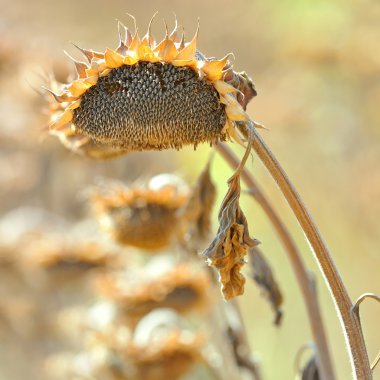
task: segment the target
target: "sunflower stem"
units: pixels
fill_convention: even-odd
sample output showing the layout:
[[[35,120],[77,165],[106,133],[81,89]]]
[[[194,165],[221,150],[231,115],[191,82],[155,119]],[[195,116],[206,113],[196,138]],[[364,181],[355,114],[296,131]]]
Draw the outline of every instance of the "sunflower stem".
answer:
[[[245,167],[241,173],[242,179],[250,190],[250,195],[254,197],[266,214],[277,233],[286,251],[296,276],[305,304],[313,337],[317,352],[317,361],[320,374],[322,380],[335,380],[334,372],[322,318],[318,301],[314,279],[306,268],[302,260],[301,255],[295,243],[286,227],[262,191],[253,177]],[[239,160],[232,151],[226,144],[218,144],[216,148],[228,164],[233,168],[238,166]]]
[[[352,312],[353,305],[346,288],[324,241],[317,227],[295,188],[289,179],[277,160],[268,147],[255,128],[252,147],[255,151],[281,190],[303,230],[305,234],[326,281],[328,287],[337,309],[338,314],[340,318],[350,358],[350,360],[355,380],[372,380],[373,378],[362,330],[359,319],[357,314]]]

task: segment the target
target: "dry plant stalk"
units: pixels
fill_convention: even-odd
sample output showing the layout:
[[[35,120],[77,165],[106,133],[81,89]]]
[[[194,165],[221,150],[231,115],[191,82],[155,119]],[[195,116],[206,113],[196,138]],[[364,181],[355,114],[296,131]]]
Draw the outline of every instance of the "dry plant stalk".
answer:
[[[311,246],[316,259],[321,269],[335,304],[342,323],[350,358],[352,368],[357,380],[370,380],[373,378],[362,330],[359,319],[356,314],[352,312],[353,305],[346,288],[335,265],[326,245],[323,240],[311,216],[302,201],[298,193],[282,168],[259,134],[254,130],[253,142],[252,146],[280,188],[302,228]]]

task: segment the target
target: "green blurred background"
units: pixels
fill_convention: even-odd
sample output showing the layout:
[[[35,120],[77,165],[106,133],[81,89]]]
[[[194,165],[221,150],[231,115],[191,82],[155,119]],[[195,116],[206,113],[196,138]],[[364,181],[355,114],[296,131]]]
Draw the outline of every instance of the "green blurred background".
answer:
[[[70,41],[97,50],[117,46],[116,17],[133,28],[133,23],[125,13],[129,12],[136,17],[140,32],[144,33],[151,16],[156,10],[160,12],[152,28],[157,37],[164,36],[163,17],[171,28],[174,24],[173,10],[190,40],[196,29],[198,16],[200,20],[199,48],[207,56],[223,57],[228,51],[235,54],[235,70],[245,70],[254,80],[259,94],[248,106],[249,115],[270,129],[261,133],[295,184],[324,236],[351,296],[355,299],[364,292],[380,293],[380,35],[380,2],[375,0],[319,0],[183,1],[96,1],[0,0],[2,12],[0,19],[1,42],[10,53],[8,58],[13,65],[4,67],[1,79],[0,120],[4,133],[17,135],[7,147],[2,146],[1,161],[4,187],[1,193],[5,200],[0,209],[4,214],[19,205],[41,206],[72,219],[87,212],[78,193],[100,176],[134,179],[148,176],[166,170],[175,172],[191,182],[196,178],[210,155],[209,146],[200,146],[195,153],[191,148],[176,152],[133,154],[116,162],[97,163],[72,155],[51,138],[41,142],[39,135],[46,122],[38,107],[20,108],[16,97],[34,99],[27,83],[35,81],[34,72],[40,65],[45,68],[65,66],[68,60],[63,53],[64,49],[79,58]],[[243,196],[243,206],[249,220],[251,233],[262,242],[261,248],[272,264],[285,296],[283,325],[279,328],[273,325],[271,312],[256,287],[250,284],[240,300],[252,346],[261,358],[264,380],[294,379],[294,359],[299,348],[311,339],[309,326],[300,292],[285,253],[263,213],[248,196]],[[294,236],[310,269],[316,273],[322,310],[339,379],[350,379],[350,367],[339,322],[332,301],[302,233],[288,207],[258,159],[254,157],[247,165],[260,183]],[[362,308],[362,320],[370,358],[374,358],[380,348],[379,307],[375,302],[366,302]],[[216,156],[212,172],[219,189],[218,205],[226,189],[225,183],[232,171]],[[25,186],[22,167],[28,168],[35,149],[46,149],[44,160],[34,163],[37,179],[29,178]],[[0,359],[0,380],[11,380],[9,365]],[[12,81],[13,67],[18,69],[19,79]],[[59,166],[64,159],[70,162],[69,166]],[[49,158],[53,150],[57,156],[54,160]],[[66,195],[61,195],[63,186],[67,187]],[[379,367],[374,378],[380,378]],[[235,149],[241,157],[244,151]],[[18,363],[26,368],[29,363]]]

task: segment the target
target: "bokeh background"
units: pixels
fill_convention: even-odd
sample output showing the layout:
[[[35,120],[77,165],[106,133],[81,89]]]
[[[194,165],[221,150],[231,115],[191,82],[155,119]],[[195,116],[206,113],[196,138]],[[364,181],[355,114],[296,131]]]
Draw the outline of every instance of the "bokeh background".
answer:
[[[163,17],[171,28],[174,24],[174,11],[190,39],[200,18],[199,48],[208,56],[222,57],[229,52],[234,52],[236,70],[245,70],[254,80],[259,94],[248,106],[249,114],[269,129],[261,134],[277,156],[302,196],[322,232],[353,300],[365,291],[380,293],[380,48],[380,2],[375,0],[310,0],[160,1],[98,1],[0,0],[1,9],[0,24],[0,229],[3,237],[16,237],[25,224],[36,223],[36,210],[46,210],[56,223],[68,226],[89,215],[82,191],[99,181],[109,178],[131,181],[163,172],[175,172],[191,183],[203,168],[210,154],[209,146],[200,146],[195,153],[190,147],[179,152],[141,153],[107,162],[94,162],[66,151],[56,140],[46,135],[47,116],[43,114],[41,98],[31,89],[39,84],[38,72],[53,70],[64,79],[70,63],[62,50],[79,57],[71,42],[97,50],[117,46],[116,18],[134,27],[126,11],[137,17],[139,29],[143,34],[153,12],[160,11],[152,30],[160,37],[164,35]],[[279,328],[274,326],[271,312],[255,286],[248,284],[245,295],[239,299],[252,346],[260,356],[264,379],[294,379],[294,361],[299,348],[311,339],[309,326],[299,289],[285,254],[264,214],[248,196],[243,196],[243,205],[250,223],[251,233],[262,242],[261,248],[272,264],[285,296],[283,325]],[[288,207],[257,158],[253,157],[248,165],[296,239],[308,267],[316,273],[322,310],[339,379],[349,379],[350,370],[340,326],[329,294],[302,233]],[[28,335],[18,328],[19,337],[3,330],[0,346],[0,380],[41,379],[39,349],[27,341]],[[24,324],[22,317],[27,311],[18,300],[27,297],[29,284],[20,284],[15,274],[2,265],[0,283],[2,297],[14,297],[13,310],[1,305]],[[362,306],[362,320],[370,358],[374,358],[380,348],[379,307],[372,301]],[[222,198],[231,171],[217,155],[213,163],[212,175],[218,186],[218,205]],[[17,249],[7,254],[17,255]],[[380,378],[379,368],[374,378]],[[37,345],[37,332],[33,342]]]

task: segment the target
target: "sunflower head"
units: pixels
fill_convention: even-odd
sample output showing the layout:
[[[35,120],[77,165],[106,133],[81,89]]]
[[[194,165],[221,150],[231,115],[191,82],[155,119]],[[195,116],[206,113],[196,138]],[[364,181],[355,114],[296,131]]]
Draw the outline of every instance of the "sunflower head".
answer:
[[[188,201],[189,193],[187,187],[183,183],[181,187],[176,177],[168,175],[160,175],[152,178],[146,187],[120,187],[111,190],[106,193],[99,192],[94,195],[92,200],[100,225],[109,233],[115,241],[123,245],[129,245],[151,251],[162,249],[169,246],[177,233],[179,218],[177,212]]]
[[[97,283],[102,294],[107,298],[116,302],[123,311],[130,322],[137,321],[150,312],[159,308],[166,308],[174,310],[182,314],[193,311],[205,311],[210,309],[210,305],[214,303],[211,296],[213,291],[212,283],[209,271],[204,270],[197,266],[189,264],[180,264],[161,273],[153,273],[159,271],[154,264],[140,272],[126,274],[123,272],[117,274],[113,273],[99,277]],[[159,265],[161,261],[156,261],[154,263]]]
[[[247,103],[256,94],[252,81],[246,74],[233,71],[228,55],[220,60],[206,57],[197,50],[198,31],[190,42],[186,43],[178,25],[158,43],[152,35],[149,28],[147,34],[141,39],[136,31],[132,36],[129,30],[119,23],[119,30],[124,28],[125,35],[120,37],[119,46],[114,50],[108,49],[103,53],[81,49],[88,62],[75,62],[78,77],[70,83],[50,91],[58,105],[52,108],[51,132],[59,137],[66,146],[90,156],[103,158],[134,151],[180,148],[184,145],[195,145],[205,142],[214,143],[231,137],[239,141],[239,137],[236,128],[237,123],[246,121],[248,117],[244,111]]]

